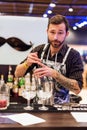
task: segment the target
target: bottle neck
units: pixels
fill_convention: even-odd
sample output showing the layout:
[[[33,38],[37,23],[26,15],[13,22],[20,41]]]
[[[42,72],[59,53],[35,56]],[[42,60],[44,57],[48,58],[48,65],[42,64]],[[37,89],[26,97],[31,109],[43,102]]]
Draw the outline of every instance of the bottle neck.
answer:
[[[0,85],[1,84],[2,86],[5,82],[4,79],[4,75],[1,75]]]

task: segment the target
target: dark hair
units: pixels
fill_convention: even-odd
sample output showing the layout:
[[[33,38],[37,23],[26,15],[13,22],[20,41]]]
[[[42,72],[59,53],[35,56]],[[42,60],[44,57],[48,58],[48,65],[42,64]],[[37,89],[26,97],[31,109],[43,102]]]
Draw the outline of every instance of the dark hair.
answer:
[[[65,23],[66,28],[66,32],[67,32],[69,28],[69,24],[68,21],[65,16],[61,15],[57,14],[59,15],[56,15],[50,18],[48,22],[48,27],[49,29],[49,25],[52,24],[58,24]]]

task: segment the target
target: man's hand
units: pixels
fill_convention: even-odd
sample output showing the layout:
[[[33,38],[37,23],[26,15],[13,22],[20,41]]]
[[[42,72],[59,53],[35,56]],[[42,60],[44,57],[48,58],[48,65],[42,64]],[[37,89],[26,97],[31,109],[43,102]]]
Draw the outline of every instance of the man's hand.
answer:
[[[42,61],[40,60],[42,59],[38,58],[37,52],[33,52],[35,53],[29,53],[29,54],[26,61],[28,63],[26,64],[32,65],[33,63],[37,63],[37,64]]]
[[[40,62],[38,62],[39,66],[41,67],[34,70],[34,75],[38,77],[49,76],[53,77],[53,73],[55,72],[54,69],[51,68],[47,66]]]

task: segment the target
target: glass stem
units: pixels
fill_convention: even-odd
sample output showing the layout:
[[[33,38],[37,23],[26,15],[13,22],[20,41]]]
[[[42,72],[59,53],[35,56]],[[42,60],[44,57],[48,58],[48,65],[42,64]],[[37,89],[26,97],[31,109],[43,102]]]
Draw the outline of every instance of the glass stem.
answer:
[[[43,100],[43,102],[42,106],[44,107],[45,105],[45,100]]]
[[[27,100],[27,106],[30,106],[30,100]]]

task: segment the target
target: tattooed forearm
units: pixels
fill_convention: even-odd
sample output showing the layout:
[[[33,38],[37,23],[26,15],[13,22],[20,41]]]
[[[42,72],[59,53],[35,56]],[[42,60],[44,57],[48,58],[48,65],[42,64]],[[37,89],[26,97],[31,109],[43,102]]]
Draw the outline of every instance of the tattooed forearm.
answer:
[[[63,86],[69,90],[72,91],[77,94],[80,92],[80,89],[77,81],[73,79],[70,79],[64,76],[58,72],[55,72],[55,77],[54,75],[55,80],[61,84]]]

